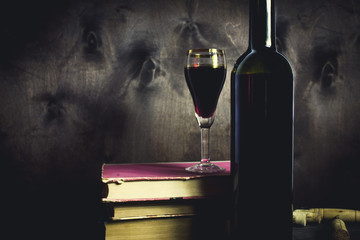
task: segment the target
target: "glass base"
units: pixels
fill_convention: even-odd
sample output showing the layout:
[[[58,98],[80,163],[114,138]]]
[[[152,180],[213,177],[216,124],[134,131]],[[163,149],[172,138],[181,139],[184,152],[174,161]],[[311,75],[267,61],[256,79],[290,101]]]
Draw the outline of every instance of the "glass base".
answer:
[[[225,171],[225,168],[220,167],[214,164],[209,161],[207,162],[202,162],[196,165],[186,168],[185,170],[190,172],[203,173],[216,173],[220,172]]]

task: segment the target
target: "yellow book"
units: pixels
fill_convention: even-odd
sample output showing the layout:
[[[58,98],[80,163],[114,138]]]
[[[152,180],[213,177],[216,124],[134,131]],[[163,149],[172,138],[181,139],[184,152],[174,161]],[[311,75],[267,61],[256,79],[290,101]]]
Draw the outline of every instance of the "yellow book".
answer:
[[[224,240],[228,238],[227,223],[223,218],[211,218],[203,216],[202,217],[196,216],[180,216],[176,217],[153,218],[137,220],[110,221],[105,223],[105,240],[176,240],[209,239],[220,239]]]

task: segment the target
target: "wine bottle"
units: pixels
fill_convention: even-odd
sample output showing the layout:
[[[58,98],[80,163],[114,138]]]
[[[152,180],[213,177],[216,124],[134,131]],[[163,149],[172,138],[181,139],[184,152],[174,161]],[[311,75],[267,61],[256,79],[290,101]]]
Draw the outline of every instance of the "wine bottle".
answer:
[[[291,67],[286,58],[277,52],[275,41],[275,11],[274,0],[249,0],[250,10],[249,47],[245,54],[240,57],[236,64],[232,73],[231,86],[231,173],[233,181],[233,205],[231,230],[232,240],[248,238],[254,240],[275,239],[288,240],[292,239],[292,200],[293,178],[293,76]]]

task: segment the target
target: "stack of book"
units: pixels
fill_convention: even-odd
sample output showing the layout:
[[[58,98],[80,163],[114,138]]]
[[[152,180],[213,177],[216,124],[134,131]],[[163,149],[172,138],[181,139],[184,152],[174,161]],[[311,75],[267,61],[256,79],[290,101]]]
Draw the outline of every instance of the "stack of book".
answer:
[[[105,240],[118,240],[125,239],[129,240],[146,239],[166,240],[203,239],[207,238],[216,239],[226,239],[228,235],[229,197],[231,191],[230,176],[230,161],[220,161],[215,163],[223,167],[227,170],[217,174],[199,174],[186,172],[185,168],[195,164],[194,162],[178,163],[123,164],[103,164],[102,179],[104,186],[103,203],[107,210],[105,225]]]

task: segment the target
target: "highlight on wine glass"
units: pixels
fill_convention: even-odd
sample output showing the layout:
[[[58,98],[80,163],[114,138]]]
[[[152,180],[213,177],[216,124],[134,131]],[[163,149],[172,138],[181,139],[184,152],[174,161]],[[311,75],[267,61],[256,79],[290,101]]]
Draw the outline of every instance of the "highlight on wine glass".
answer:
[[[210,162],[210,128],[214,121],[216,109],[219,97],[223,87],[226,76],[226,64],[225,53],[223,50],[211,48],[212,49],[191,49],[187,51],[184,70],[186,82],[192,97],[195,109],[195,116],[201,130],[201,160],[199,164],[186,168],[187,171],[201,173],[216,173],[226,170]]]

